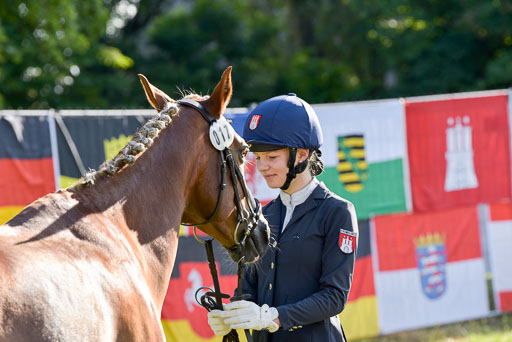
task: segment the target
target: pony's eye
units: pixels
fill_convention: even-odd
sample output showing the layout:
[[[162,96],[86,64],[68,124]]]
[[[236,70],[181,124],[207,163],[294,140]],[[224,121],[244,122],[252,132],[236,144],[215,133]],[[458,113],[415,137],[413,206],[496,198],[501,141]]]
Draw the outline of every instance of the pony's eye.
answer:
[[[246,154],[243,152],[241,152],[240,157],[241,162],[244,163],[246,160]]]
[[[241,153],[242,160],[246,160],[244,159],[246,158],[249,151],[249,148],[247,147],[245,147]]]

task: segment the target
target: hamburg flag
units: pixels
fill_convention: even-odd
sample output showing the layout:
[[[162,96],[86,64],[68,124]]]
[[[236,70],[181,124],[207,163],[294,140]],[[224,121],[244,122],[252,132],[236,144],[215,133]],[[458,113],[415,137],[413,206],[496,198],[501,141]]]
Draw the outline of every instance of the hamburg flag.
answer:
[[[512,312],[512,274],[510,264],[512,257],[512,202],[494,203],[489,205],[489,211],[487,227],[487,233],[488,251],[492,273],[494,296],[496,307],[499,311],[506,312],[504,311]]]
[[[414,211],[425,211],[506,199],[511,198],[509,127],[507,112],[507,95],[500,92],[493,92],[491,96],[443,100],[416,102],[407,101],[406,112],[410,175]]]
[[[476,207],[463,207],[455,209],[421,214],[399,214],[375,217],[373,231],[376,249],[372,254],[376,268],[375,279],[379,317],[379,325],[381,333],[389,333],[487,316],[489,312],[484,262],[481,250],[479,231],[479,220]]]
[[[55,182],[50,134],[48,117],[26,116],[2,116],[0,122],[0,224],[5,223],[30,203],[40,197],[55,190]]]
[[[313,106],[318,116],[323,132],[324,142],[321,148],[325,165],[325,172],[318,176],[319,180],[323,181],[330,190],[354,203],[357,210],[358,219],[366,219],[373,214],[381,214],[407,211],[409,197],[406,176],[406,145],[404,112],[402,103],[398,100],[387,100],[362,103],[346,104],[330,104]]]

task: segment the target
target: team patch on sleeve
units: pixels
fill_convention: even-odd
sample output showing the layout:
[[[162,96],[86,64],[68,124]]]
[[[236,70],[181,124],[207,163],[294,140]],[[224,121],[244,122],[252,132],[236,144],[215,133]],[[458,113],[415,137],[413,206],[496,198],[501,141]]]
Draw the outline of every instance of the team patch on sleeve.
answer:
[[[341,229],[340,228],[340,232],[339,245],[340,249],[343,253],[348,254],[352,253],[355,250],[357,237],[357,233]]]

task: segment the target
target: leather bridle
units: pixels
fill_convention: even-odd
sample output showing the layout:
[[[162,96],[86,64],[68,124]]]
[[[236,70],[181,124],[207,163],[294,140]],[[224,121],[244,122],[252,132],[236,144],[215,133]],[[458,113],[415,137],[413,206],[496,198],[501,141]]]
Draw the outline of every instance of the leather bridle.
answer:
[[[209,311],[216,309],[223,310],[222,303],[222,298],[230,298],[230,296],[221,292],[215,262],[212,243],[213,239],[202,240],[197,237],[196,230],[197,226],[205,225],[213,221],[218,212],[221,205],[224,191],[226,187],[226,177],[227,169],[226,164],[229,167],[234,190],[234,197],[237,213],[237,224],[234,233],[235,246],[229,250],[237,250],[241,256],[247,240],[257,227],[259,218],[262,214],[262,210],[260,202],[255,198],[245,184],[244,178],[228,146],[219,150],[221,164],[220,162],[221,176],[220,189],[215,209],[208,219],[201,223],[181,223],[185,226],[194,226],[194,237],[201,243],[205,245],[210,271],[214,285],[214,290],[204,287],[199,288],[196,292],[196,301]],[[178,100],[178,104],[196,109],[208,123],[210,127],[217,121],[202,104],[196,101],[188,99]],[[244,263],[244,258],[242,255],[238,263],[238,277],[237,296],[231,298],[232,301],[249,299],[250,295],[244,295],[242,289],[242,278]],[[223,337],[223,342],[227,341],[238,342],[239,340],[236,330],[232,330],[229,334]],[[243,209],[239,190],[237,184],[239,183],[248,204],[248,213]],[[197,300],[197,294],[204,289],[211,290],[203,295],[200,300]],[[238,237],[240,227],[245,227],[245,231],[241,240]],[[245,331],[248,341],[253,341],[248,330]]]
[[[220,162],[221,176],[220,189],[215,209],[208,219],[201,223],[182,223],[182,225],[195,227],[205,225],[213,221],[221,205],[224,191],[226,187],[226,163],[229,167],[234,190],[234,199],[237,211],[237,223],[234,234],[234,240],[236,244],[233,248],[243,248],[246,240],[256,228],[260,215],[262,215],[261,205],[259,201],[253,197],[246,185],[241,171],[234,159],[234,158],[228,146],[224,149],[219,151],[221,163]],[[196,101],[188,99],[178,100],[178,104],[194,108],[202,114],[203,118],[211,125],[218,120],[210,114],[202,104]],[[242,191],[249,205],[247,214],[242,207],[240,194],[237,183],[241,185]],[[239,241],[238,234],[240,227],[246,227],[242,240]]]

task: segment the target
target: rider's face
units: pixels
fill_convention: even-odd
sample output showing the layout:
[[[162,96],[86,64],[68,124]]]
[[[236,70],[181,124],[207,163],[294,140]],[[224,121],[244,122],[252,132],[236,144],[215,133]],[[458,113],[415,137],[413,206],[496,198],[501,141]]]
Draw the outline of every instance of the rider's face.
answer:
[[[265,152],[254,152],[256,159],[256,166],[259,172],[262,174],[270,188],[280,188],[284,184],[288,170],[287,164],[289,159],[289,152],[288,148]]]

